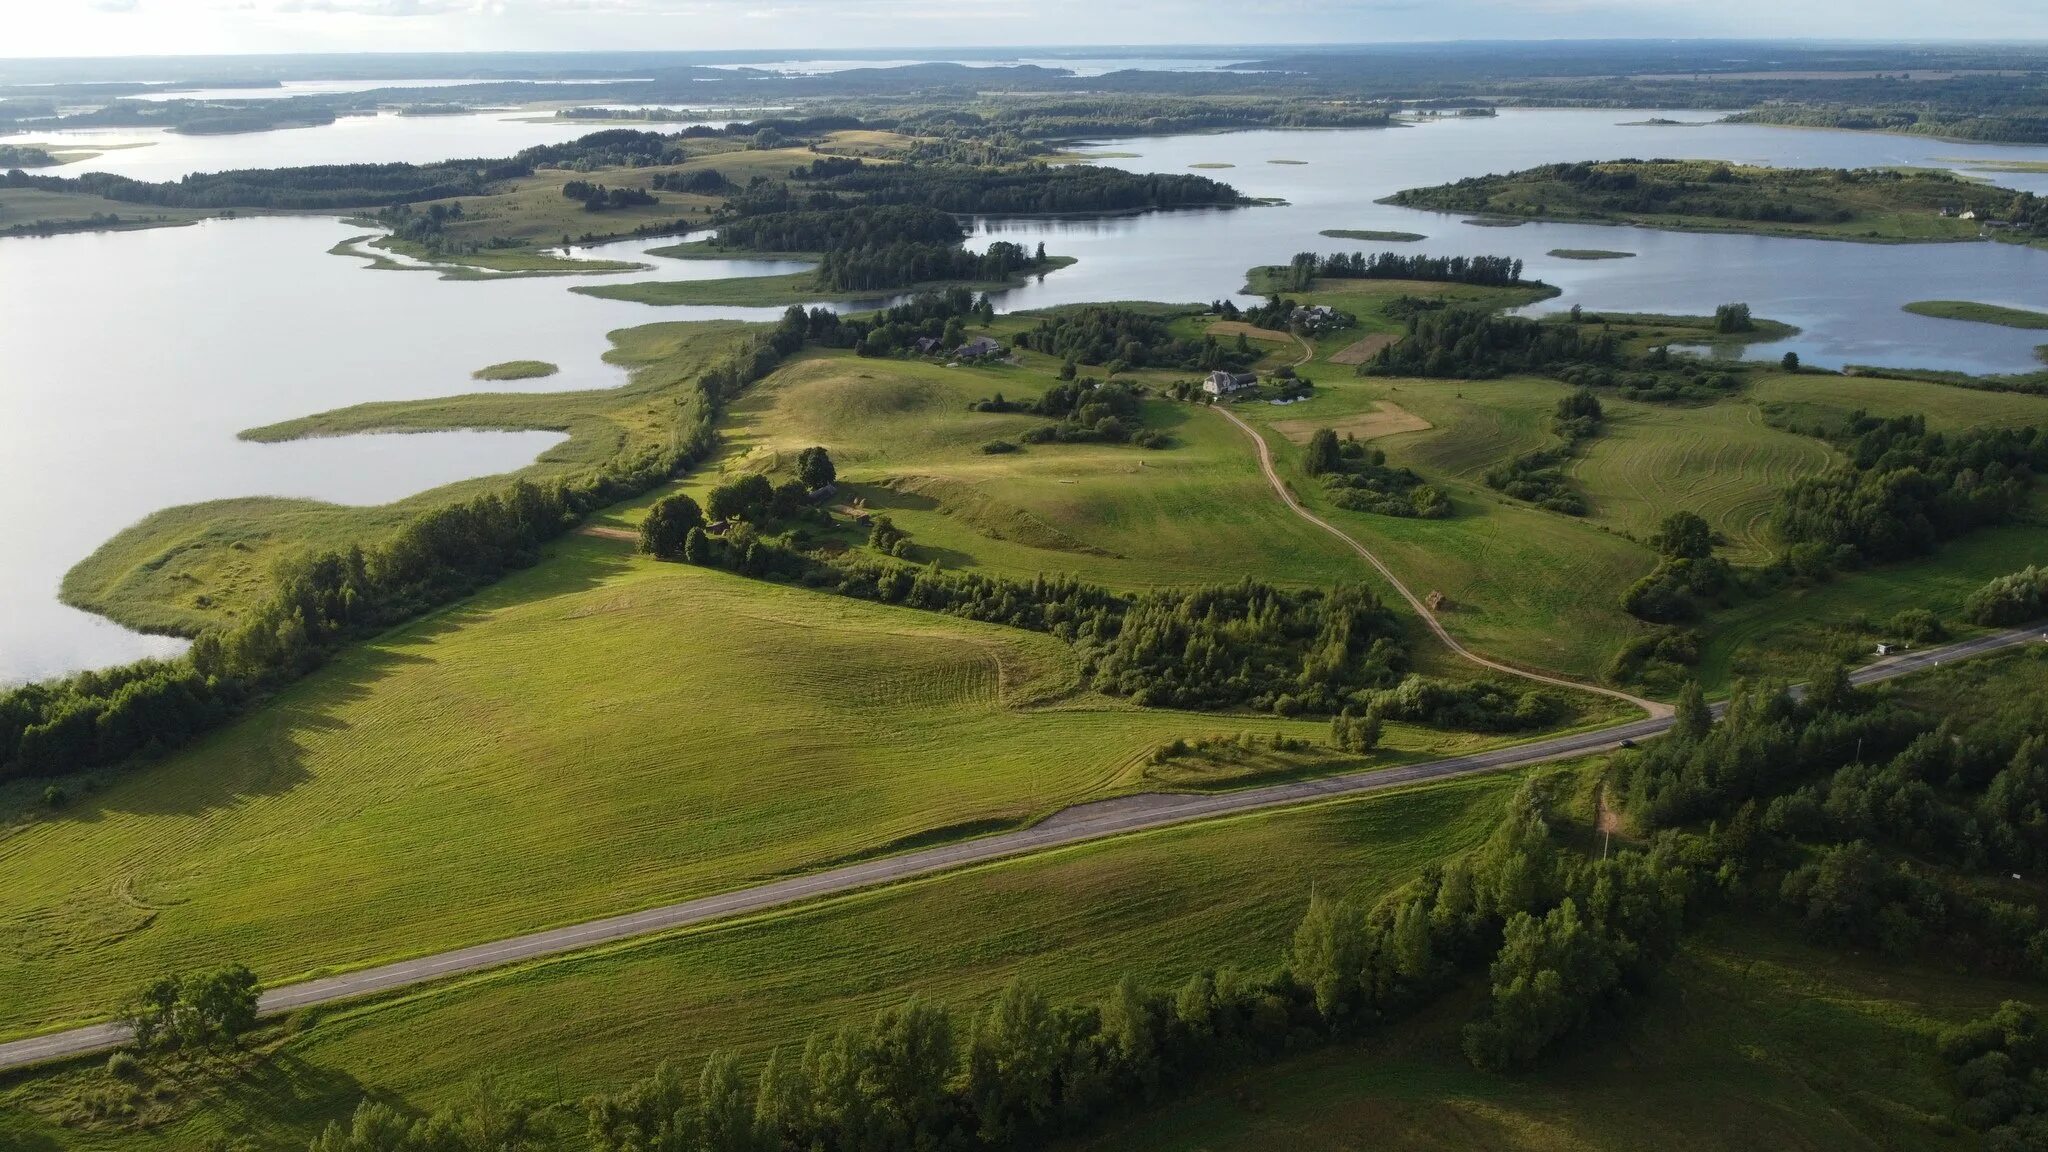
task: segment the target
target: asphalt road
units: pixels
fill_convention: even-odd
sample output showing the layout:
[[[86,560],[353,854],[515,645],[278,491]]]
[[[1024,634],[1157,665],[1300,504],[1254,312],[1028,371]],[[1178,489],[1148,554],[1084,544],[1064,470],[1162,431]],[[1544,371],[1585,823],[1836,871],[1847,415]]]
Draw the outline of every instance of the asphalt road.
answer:
[[[1663,733],[1673,722],[1666,714],[1590,731],[1560,736],[1477,754],[1397,767],[1206,795],[1143,794],[1074,807],[1030,828],[859,863],[717,895],[271,989],[261,997],[261,1010],[268,1014],[411,986],[450,976],[748,914],[1005,858],[1199,820],[1356,795],[1525,766],[1603,750]],[[2044,639],[2038,625],[1893,657],[1851,673],[1851,681],[1861,686],[1952,661]],[[122,1026],[105,1024],[52,1033],[0,1045],[0,1070],[117,1047],[128,1038]]]

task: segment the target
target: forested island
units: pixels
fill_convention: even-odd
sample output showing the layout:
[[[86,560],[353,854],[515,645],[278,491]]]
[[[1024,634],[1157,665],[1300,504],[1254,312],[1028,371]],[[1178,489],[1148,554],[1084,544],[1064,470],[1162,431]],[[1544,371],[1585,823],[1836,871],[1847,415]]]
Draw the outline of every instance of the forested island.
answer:
[[[1406,207],[1457,213],[1484,213],[1493,218],[1612,222],[1673,229],[1757,231],[1840,239],[1894,241],[1971,239],[1986,235],[2020,239],[2048,238],[2048,201],[2031,194],[1988,186],[1939,171],[1882,169],[1785,169],[1743,166],[1714,161],[1624,159],[1602,163],[1581,162],[1546,165],[1508,174],[1474,177],[1435,187],[1404,190],[1382,201]]]

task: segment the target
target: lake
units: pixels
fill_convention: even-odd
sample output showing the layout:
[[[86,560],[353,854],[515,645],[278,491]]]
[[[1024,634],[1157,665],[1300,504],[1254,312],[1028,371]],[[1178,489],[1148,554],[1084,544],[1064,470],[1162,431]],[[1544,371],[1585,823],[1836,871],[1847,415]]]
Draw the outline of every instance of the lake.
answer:
[[[445,282],[427,273],[374,271],[326,249],[358,231],[327,218],[266,217],[151,231],[0,240],[0,512],[15,544],[0,556],[0,682],[176,651],[176,642],[140,636],[55,602],[61,574],[124,526],[162,507],[260,493],[368,504],[523,465],[556,439],[546,434],[467,433],[356,437],[263,446],[234,439],[245,428],[367,400],[424,397],[473,390],[472,369],[526,357],[560,364],[560,376],[490,387],[544,391],[618,385],[624,373],[601,362],[610,329],[662,320],[776,317],[780,309],[655,308],[570,294],[568,278]],[[1396,189],[1558,160],[1677,155],[1800,166],[2048,160],[2048,149],[1975,146],[1901,137],[1734,126],[1665,129],[1621,127],[1651,112],[1532,111],[1388,130],[1255,132],[1099,142],[1097,150],[1138,154],[1110,162],[1137,170],[1190,171],[1193,163],[1233,163],[1211,174],[1287,206],[1099,219],[978,220],[975,243],[1007,237],[1080,258],[1079,264],[997,297],[1003,309],[1107,299],[1207,300],[1237,293],[1249,265],[1283,261],[1295,251],[1390,247],[1450,254],[1511,253],[1566,293],[1546,306],[1699,312],[1736,299],[1806,330],[1765,355],[1793,348],[1815,363],[1870,362],[2004,372],[2029,368],[2039,334],[1902,314],[1903,301],[1952,296],[2048,310],[2048,252],[2003,245],[1884,246],[1549,224],[1500,229],[1372,203]],[[509,135],[544,128],[566,139],[588,128],[465,118],[377,118],[415,135],[413,158],[512,152]],[[633,240],[578,250],[589,257],[638,259],[659,267],[605,281],[763,275],[791,269],[787,262],[654,260],[642,254],[665,240]],[[173,138],[180,146],[249,148],[236,165],[308,162],[314,129],[225,138]],[[1361,245],[1317,236],[1322,228],[1401,229],[1430,235],[1417,245]],[[1640,253],[1633,259],[1582,264],[1545,257],[1550,248],[1612,248]],[[2048,177],[1999,175],[1999,182],[2043,184]],[[503,137],[463,138],[463,123]]]
[[[1553,162],[1633,156],[1694,157],[1791,167],[1919,166],[1956,168],[2007,161],[2048,161],[2048,148],[1969,145],[1912,137],[1720,124],[1679,128],[1628,127],[1618,123],[1658,115],[1699,121],[1701,113],[1507,111],[1494,119],[1449,120],[1384,130],[1278,131],[1106,140],[1084,151],[1124,154],[1102,162],[1131,170],[1199,173],[1229,182],[1252,196],[1285,198],[1286,206],[1086,219],[992,219],[976,221],[976,244],[1003,238],[1080,259],[1073,267],[1000,297],[1006,310],[1110,299],[1209,300],[1238,293],[1252,264],[1283,262],[1294,253],[1393,249],[1442,255],[1500,254],[1522,258],[1529,274],[1559,286],[1565,294],[1537,308],[1706,313],[1722,302],[1747,301],[1757,313],[1803,329],[1793,340],[1750,350],[1774,358],[1791,349],[1815,365],[1881,364],[1991,373],[2032,371],[2043,333],[1914,316],[1899,309],[1914,299],[1960,298],[2048,311],[2048,251],[2007,244],[1886,245],[1535,222],[1509,228],[1466,225],[1461,217],[1373,203],[1394,191]],[[1341,240],[1317,234],[1331,228],[1416,232],[1429,238],[1409,245]],[[2004,185],[2048,193],[2048,173],[1977,173]],[[1549,257],[1553,248],[1634,251],[1635,258],[1592,262]]]
[[[185,135],[157,129],[104,128],[22,134],[6,141],[13,144],[41,144],[70,148],[114,147],[94,158],[40,171],[65,176],[98,171],[151,181],[175,180],[191,173],[270,167],[389,162],[427,163],[450,159],[507,157],[529,146],[569,141],[603,129],[604,125],[555,121],[543,112],[503,110],[481,113],[404,116],[390,110],[367,116],[344,116],[327,125],[221,135]],[[680,130],[684,123],[655,126],[628,124],[622,126]]]
[[[377,271],[325,250],[358,230],[328,218],[270,217],[146,231],[0,241],[0,515],[12,542],[0,562],[0,684],[177,651],[181,643],[136,634],[56,602],[61,575],[120,529],[153,511],[193,502],[262,494],[376,505],[456,480],[515,470],[561,439],[557,434],[469,432],[345,437],[266,446],[235,439],[243,429],[367,400],[416,398],[475,390],[470,371],[500,361],[529,358],[560,364],[559,376],[486,386],[540,391],[616,386],[626,373],[601,361],[611,329],[666,317],[652,308],[568,293],[569,280],[443,281],[428,273]],[[773,273],[797,267],[786,262],[652,261],[662,279]],[[778,309],[690,309],[693,318],[773,319]]]

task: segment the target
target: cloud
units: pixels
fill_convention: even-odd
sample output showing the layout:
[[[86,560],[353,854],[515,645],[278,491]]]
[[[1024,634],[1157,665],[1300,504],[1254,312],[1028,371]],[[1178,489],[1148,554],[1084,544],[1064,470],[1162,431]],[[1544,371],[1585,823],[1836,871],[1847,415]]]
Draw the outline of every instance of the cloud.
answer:
[[[128,13],[136,11],[138,7],[138,0],[93,0],[91,7],[96,11],[106,13]]]

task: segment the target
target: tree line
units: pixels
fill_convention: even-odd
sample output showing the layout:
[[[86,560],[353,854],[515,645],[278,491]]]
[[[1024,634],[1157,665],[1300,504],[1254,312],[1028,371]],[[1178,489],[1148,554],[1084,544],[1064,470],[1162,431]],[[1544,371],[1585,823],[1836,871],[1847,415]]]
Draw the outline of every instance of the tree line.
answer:
[[[1510,287],[1541,283],[1522,280],[1523,260],[1499,256],[1441,257],[1387,251],[1370,255],[1360,252],[1322,255],[1312,252],[1300,252],[1289,261],[1284,278],[1289,290],[1306,291],[1317,278],[1410,280]]]

